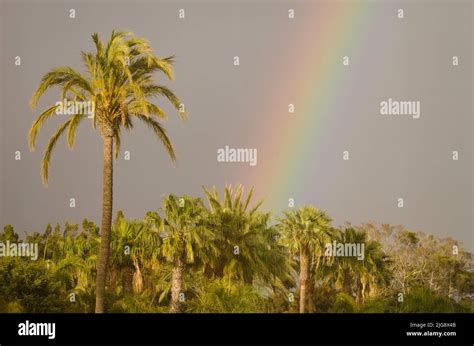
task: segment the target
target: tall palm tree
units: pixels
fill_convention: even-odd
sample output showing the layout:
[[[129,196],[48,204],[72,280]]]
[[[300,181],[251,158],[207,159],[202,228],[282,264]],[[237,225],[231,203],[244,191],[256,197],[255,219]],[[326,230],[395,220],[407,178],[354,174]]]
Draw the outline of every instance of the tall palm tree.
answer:
[[[146,216],[146,222],[162,232],[163,242],[161,248],[163,257],[172,264],[171,291],[171,302],[169,312],[174,313],[181,312],[182,308],[180,294],[183,293],[183,275],[186,264],[194,263],[196,258],[207,253],[206,248],[212,245],[212,233],[202,225],[202,219],[204,207],[202,202],[199,198],[195,198],[188,196],[177,197],[171,194],[163,200],[163,218],[156,212],[149,212]]]
[[[312,262],[315,262],[315,266],[318,266],[324,253],[325,244],[330,242],[333,232],[332,228],[330,227],[331,219],[325,212],[311,206],[303,206],[298,209],[284,212],[285,217],[279,220],[282,233],[281,237],[281,241],[288,249],[292,256],[297,256],[299,260],[299,272],[300,298],[299,307],[300,313],[306,312],[306,307],[307,303],[311,298],[307,288],[310,268]]]
[[[170,157],[174,162],[176,157],[171,143],[161,123],[154,118],[165,119],[166,115],[162,109],[150,100],[154,96],[166,97],[176,109],[181,110],[181,104],[177,96],[167,87],[154,84],[153,73],[159,71],[171,80],[175,79],[172,68],[173,56],[162,58],[155,56],[147,40],[136,37],[133,33],[125,31],[112,31],[108,43],[103,43],[95,32],[92,37],[96,49],[95,53],[80,53],[87,72],[83,74],[68,66],[55,68],[44,75],[31,101],[32,109],[36,108],[42,95],[51,87],[59,87],[61,91],[61,101],[76,102],[88,102],[94,109],[92,116],[79,111],[68,118],[57,130],[50,139],[43,156],[41,172],[44,184],[48,184],[50,157],[59,137],[67,131],[67,142],[69,147],[73,148],[77,129],[80,122],[86,118],[90,118],[94,129],[97,125],[103,141],[103,194],[101,240],[96,287],[96,313],[104,312],[104,297],[109,253],[113,195],[113,152],[115,144],[115,157],[119,154],[122,128],[132,129],[134,118],[142,121],[151,128],[161,141]],[[43,111],[33,123],[29,133],[29,149],[34,150],[37,136],[44,123],[61,109],[61,104],[56,104]],[[181,117],[185,117],[185,112],[180,112]]]

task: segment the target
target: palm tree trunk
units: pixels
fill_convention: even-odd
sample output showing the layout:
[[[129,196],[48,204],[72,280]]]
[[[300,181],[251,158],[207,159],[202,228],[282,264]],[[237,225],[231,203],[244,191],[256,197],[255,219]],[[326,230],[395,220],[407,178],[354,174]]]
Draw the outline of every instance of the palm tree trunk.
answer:
[[[305,296],[306,294],[306,311],[310,313],[315,312],[315,305],[313,300],[314,290],[315,292],[314,282],[313,278],[311,274],[312,270],[310,270],[309,273],[308,278],[309,284],[307,284],[306,291]]]
[[[343,286],[343,290],[344,292],[352,297],[353,297],[352,292],[352,279],[348,268],[345,268],[344,271]]]
[[[104,313],[104,300],[108,261],[110,246],[110,236],[112,217],[113,185],[113,136],[103,136],[103,195],[102,214],[101,237],[101,241],[99,255],[99,260],[97,269],[96,292],[96,302],[95,313]]]
[[[169,313],[176,313],[181,312],[181,303],[179,299],[179,296],[182,291],[182,285],[183,265],[183,261],[178,258],[175,262],[172,271],[172,276],[171,299],[171,303]]]
[[[306,288],[307,284],[309,267],[309,257],[307,249],[303,248],[300,251],[300,313],[305,313],[306,309],[306,304],[307,298],[306,294],[307,292]]]
[[[143,290],[143,276],[141,272],[140,267],[138,260],[135,257],[133,260],[134,269],[132,282],[133,292],[136,293],[141,293]]]
[[[132,265],[128,265],[123,268],[122,277],[122,283],[123,291],[127,293],[131,293],[133,290],[133,278],[134,270]]]

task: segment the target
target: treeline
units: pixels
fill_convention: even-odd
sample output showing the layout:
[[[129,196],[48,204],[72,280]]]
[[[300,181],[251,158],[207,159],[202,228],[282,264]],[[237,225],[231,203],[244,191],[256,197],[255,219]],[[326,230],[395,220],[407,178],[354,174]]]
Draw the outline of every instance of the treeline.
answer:
[[[359,226],[332,227],[331,218],[323,211],[311,206],[303,206],[285,211],[280,218],[259,210],[261,203],[251,204],[252,191],[245,195],[242,186],[225,188],[223,197],[214,189],[205,191],[206,201],[190,196],[167,195],[160,210],[147,212],[141,220],[130,220],[119,210],[112,225],[109,267],[105,299],[107,312],[415,312],[473,312],[474,291],[473,256],[452,239],[441,239],[419,232],[412,232],[400,226],[364,224]],[[38,259],[34,261],[27,257],[0,257],[0,312],[94,312],[96,269],[100,240],[100,228],[85,218],[82,224],[48,225],[44,231],[27,235],[23,242],[38,244]],[[6,225],[0,235],[0,242],[18,243],[22,241],[11,225]],[[363,252],[348,254],[342,251],[346,243]],[[340,251],[328,252],[329,248],[335,250],[341,244]]]

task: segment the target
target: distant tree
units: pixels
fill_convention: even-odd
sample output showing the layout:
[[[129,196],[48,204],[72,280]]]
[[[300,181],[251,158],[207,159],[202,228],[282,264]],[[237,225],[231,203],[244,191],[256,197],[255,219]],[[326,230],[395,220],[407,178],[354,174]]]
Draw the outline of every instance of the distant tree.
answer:
[[[9,241],[15,243],[17,243],[19,240],[19,236],[15,231],[12,225],[8,224],[9,225],[5,225],[3,229],[3,233],[0,233],[0,242],[4,242]]]
[[[0,311],[5,312],[19,312],[42,313],[49,312],[51,313],[64,311],[66,304],[67,295],[61,286],[61,282],[55,274],[53,270],[47,268],[40,262],[28,260],[21,258],[3,258],[0,262],[0,276],[2,279],[2,284],[0,284]]]
[[[264,298],[260,295],[255,287],[251,285],[247,285],[241,282],[231,281],[221,278],[222,279],[205,280],[198,285],[192,285],[196,295],[189,303],[189,311],[200,313],[247,313],[264,312],[265,302]]]

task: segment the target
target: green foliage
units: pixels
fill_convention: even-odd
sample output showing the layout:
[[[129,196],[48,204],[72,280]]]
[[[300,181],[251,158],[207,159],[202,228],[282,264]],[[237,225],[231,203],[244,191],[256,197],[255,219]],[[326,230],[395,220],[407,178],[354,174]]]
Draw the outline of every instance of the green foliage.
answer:
[[[360,312],[367,313],[391,313],[396,312],[400,304],[396,302],[395,297],[389,297],[381,296],[377,297],[371,298],[365,301],[363,305],[360,309]]]
[[[353,313],[357,311],[357,306],[355,301],[354,298],[345,293],[338,293],[336,296],[334,304],[331,310],[331,312],[338,313]]]
[[[148,212],[145,218],[155,231],[161,232],[163,239],[162,248],[162,256],[171,262],[181,259],[188,263],[194,263],[196,258],[201,255],[205,256],[208,245],[213,236],[209,230],[202,226],[202,219],[204,208],[201,200],[188,196],[177,197],[173,195],[170,195],[163,200],[163,218],[156,212]]]
[[[334,233],[330,226],[331,218],[323,211],[311,206],[303,206],[296,210],[284,211],[285,217],[280,219],[282,235],[281,242],[293,255],[298,255],[302,249],[307,249],[318,264],[321,258],[322,260],[324,253],[325,245],[331,242]]]
[[[168,311],[166,307],[155,306],[150,303],[149,297],[147,293],[134,294],[128,293],[121,296],[107,296],[108,300],[111,301],[111,305],[110,312],[115,313],[163,313]]]
[[[299,295],[297,273],[301,246],[311,249],[307,294],[311,293],[307,310],[312,312],[361,313],[434,312],[472,312],[473,274],[468,267],[473,264],[471,254],[460,248],[458,256],[452,253],[453,245],[459,246],[456,242],[385,226],[380,230],[371,225],[336,229],[329,227],[330,218],[320,209],[305,207],[286,213],[286,217],[275,224],[268,213],[259,211],[260,203],[252,204],[252,190],[245,196],[242,186],[227,186],[221,198],[216,189],[205,190],[208,204],[197,198],[171,195],[164,198],[162,208],[137,220],[128,220],[120,210],[112,226],[109,271],[105,298],[110,312],[168,312],[171,300],[172,274],[176,258],[183,258],[182,290],[186,298],[182,304],[183,312],[297,312]],[[86,218],[81,224],[48,224],[43,232],[31,232],[23,241],[38,244],[39,254],[37,262],[26,258],[0,257],[0,312],[93,312],[95,303],[95,283],[99,228]],[[360,242],[365,244],[364,261],[351,257],[324,258],[324,244],[334,242]],[[22,242],[11,225],[6,225],[0,235],[0,242]],[[403,293],[403,302],[398,301],[399,293]]]
[[[0,276],[2,280],[0,287],[0,311],[11,312],[31,312],[35,313],[52,312],[59,312],[64,311],[66,304],[67,294],[62,288],[61,282],[55,274],[54,270],[50,270],[41,263],[21,258],[5,258],[0,261]]]
[[[18,234],[15,231],[12,225],[5,225],[3,229],[3,233],[0,234],[0,242],[4,242],[8,241],[13,242],[18,242],[19,238]]]
[[[416,287],[408,294],[406,296],[402,305],[401,303],[399,312],[406,312],[404,313],[417,312],[447,313],[460,312],[469,312],[465,307],[456,303],[447,297],[440,296],[425,287]]]
[[[196,285],[194,288],[196,297],[188,305],[190,312],[207,313],[241,313],[264,312],[265,301],[263,297],[259,294],[254,286],[248,285],[225,279],[217,279],[213,280],[204,280],[201,285]]]
[[[388,267],[389,260],[382,247],[381,243],[369,239],[366,230],[358,230],[350,227],[343,230],[339,230],[333,235],[336,242],[342,244],[364,244],[364,258],[361,259],[356,256],[335,256],[332,261],[327,261],[316,277],[330,283],[350,296],[355,296],[358,304],[363,303],[366,298],[373,296],[379,288],[384,287],[389,283],[390,277],[390,273]]]

